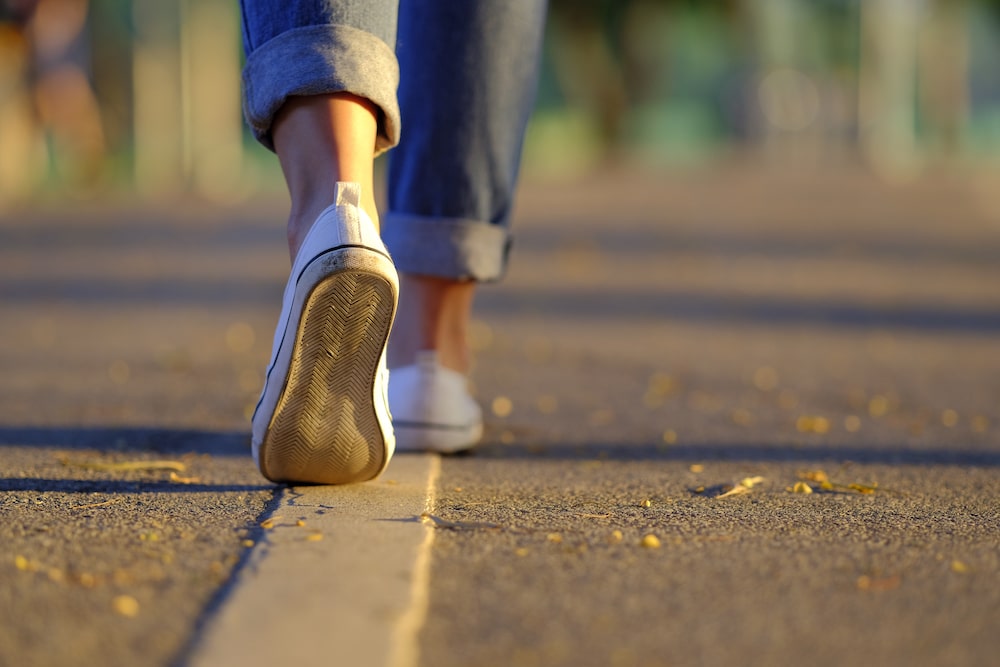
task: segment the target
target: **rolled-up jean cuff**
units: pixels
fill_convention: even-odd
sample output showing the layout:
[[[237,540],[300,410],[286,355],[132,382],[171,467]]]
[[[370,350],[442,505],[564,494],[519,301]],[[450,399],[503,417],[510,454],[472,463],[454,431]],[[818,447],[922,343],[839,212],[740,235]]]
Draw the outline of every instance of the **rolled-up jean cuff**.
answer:
[[[510,241],[507,229],[502,226],[474,220],[455,218],[432,218],[396,213],[389,213],[383,216],[382,237],[398,270],[412,274],[482,282],[498,280],[504,273]]]
[[[342,25],[318,25],[291,29],[264,43],[249,55],[243,72],[245,117],[256,138],[269,149],[274,150],[271,132],[275,116],[288,97],[347,92],[368,99],[380,109],[375,150],[376,155],[394,146],[399,142],[400,116],[397,95],[399,68],[393,49],[378,37],[359,29]]]

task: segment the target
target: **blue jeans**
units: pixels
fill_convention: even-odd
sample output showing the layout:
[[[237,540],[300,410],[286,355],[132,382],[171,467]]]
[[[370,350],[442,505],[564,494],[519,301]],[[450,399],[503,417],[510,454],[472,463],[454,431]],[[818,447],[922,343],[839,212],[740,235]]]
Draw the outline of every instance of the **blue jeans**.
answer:
[[[379,108],[377,153],[397,145],[389,159],[388,210],[382,217],[384,239],[400,272],[481,281],[497,279],[504,271],[509,243],[509,223],[524,134],[536,91],[546,0],[336,0],[324,2],[299,0],[242,0],[244,46],[248,57],[244,74],[244,111],[250,127],[260,142],[273,149],[270,132],[274,117],[288,97],[348,91],[371,100]]]

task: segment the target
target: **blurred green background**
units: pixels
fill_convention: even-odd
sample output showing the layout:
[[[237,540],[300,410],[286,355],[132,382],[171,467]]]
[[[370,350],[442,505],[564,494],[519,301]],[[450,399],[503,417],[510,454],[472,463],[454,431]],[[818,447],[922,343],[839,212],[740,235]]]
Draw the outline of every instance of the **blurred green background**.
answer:
[[[790,162],[800,165],[853,164],[891,179],[908,179],[933,165],[992,162],[1000,159],[1000,0],[554,0],[551,4],[541,88],[524,158],[527,174],[560,177],[619,163],[690,166],[737,158]],[[238,3],[231,0],[1,0],[0,5],[0,205],[60,196],[192,194],[223,203],[284,189],[275,159],[252,141],[242,122],[240,107],[240,31]]]

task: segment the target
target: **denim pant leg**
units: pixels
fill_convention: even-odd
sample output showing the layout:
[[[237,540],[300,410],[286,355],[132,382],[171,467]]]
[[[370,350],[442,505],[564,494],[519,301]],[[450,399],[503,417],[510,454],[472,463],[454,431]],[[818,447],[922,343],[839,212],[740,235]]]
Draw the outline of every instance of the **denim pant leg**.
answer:
[[[244,73],[244,113],[256,138],[273,151],[271,129],[275,115],[288,97],[343,92],[349,92],[368,99],[380,109],[376,153],[385,150],[399,142],[400,118],[396,94],[399,78],[399,70],[393,47],[396,36],[398,0],[241,0],[244,48],[247,58]]]
[[[401,73],[399,100],[405,129],[398,147],[391,153],[389,169],[389,212],[383,216],[383,237],[399,269],[407,273],[484,281],[497,279],[503,274],[509,242],[508,229],[525,128],[534,103],[546,8],[545,0],[458,0],[400,3],[397,51]]]

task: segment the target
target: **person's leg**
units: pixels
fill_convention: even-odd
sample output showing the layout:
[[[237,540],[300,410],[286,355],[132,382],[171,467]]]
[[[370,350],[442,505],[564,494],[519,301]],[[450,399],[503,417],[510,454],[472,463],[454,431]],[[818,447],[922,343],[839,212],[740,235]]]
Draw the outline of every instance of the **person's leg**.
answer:
[[[536,91],[546,5],[545,0],[483,0],[476,2],[404,3],[400,6],[397,48],[401,71],[399,98],[403,119],[409,129],[391,156],[389,170],[389,206],[382,235],[401,273],[401,306],[390,342],[389,365],[393,368],[413,364],[420,350],[435,350],[442,366],[467,374],[469,367],[466,336],[476,282],[499,279],[507,259],[509,223],[524,134]]]
[[[393,452],[394,440],[386,403],[385,346],[395,309],[398,287],[396,271],[378,235],[372,187],[374,154],[391,146],[398,138],[399,122],[395,91],[399,75],[393,49],[396,13],[395,1],[352,0],[335,3],[305,2],[247,2],[243,3],[247,64],[244,74],[245,114],[259,141],[277,151],[291,195],[288,235],[292,263],[261,398],[253,416],[252,449],[262,473],[276,482],[341,483],[370,480],[385,468]]]
[[[483,0],[476,2],[403,3],[400,8],[397,53],[401,67],[400,104],[407,131],[389,160],[389,211],[384,217],[383,237],[400,271],[401,301],[389,348],[389,365],[393,370],[389,396],[399,448],[455,451],[475,445],[482,430],[481,413],[464,385],[470,365],[467,336],[476,282],[499,279],[506,263],[509,223],[524,133],[535,95],[545,15],[545,0]]]
[[[289,189],[291,204],[288,225],[288,243],[293,261],[306,234],[321,212],[333,202],[335,183],[342,181],[360,183],[363,200],[362,207],[377,227],[379,220],[373,195],[373,167],[377,122],[377,109],[372,102],[349,93],[332,94],[290,98],[280,109],[273,124],[273,142]]]
[[[286,2],[243,0],[243,39],[248,62],[244,74],[244,111],[257,139],[277,153],[292,197],[287,236],[293,259],[304,236],[320,212],[333,202],[334,186],[337,181],[359,182],[362,186],[363,208],[378,225],[372,184],[374,155],[398,142],[400,121],[396,96],[399,74],[392,47],[395,41],[398,0],[342,0],[332,3],[298,0]]]

